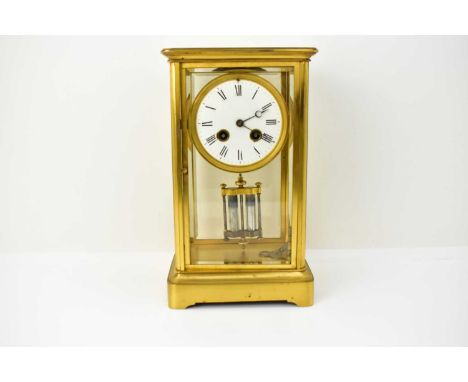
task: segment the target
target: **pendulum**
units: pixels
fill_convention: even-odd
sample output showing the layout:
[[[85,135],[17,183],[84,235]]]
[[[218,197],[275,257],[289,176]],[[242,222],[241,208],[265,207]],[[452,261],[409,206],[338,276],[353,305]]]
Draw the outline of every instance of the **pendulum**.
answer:
[[[262,237],[261,220],[261,211],[260,202],[261,186],[260,182],[255,183],[255,186],[250,187],[246,186],[246,182],[240,173],[235,183],[237,187],[229,187],[225,184],[221,184],[221,192],[223,200],[224,236],[224,240],[235,239],[244,239],[248,238],[255,239]]]

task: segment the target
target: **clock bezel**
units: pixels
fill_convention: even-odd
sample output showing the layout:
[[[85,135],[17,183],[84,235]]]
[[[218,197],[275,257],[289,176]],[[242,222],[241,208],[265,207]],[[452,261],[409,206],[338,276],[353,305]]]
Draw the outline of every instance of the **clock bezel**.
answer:
[[[238,72],[232,73],[233,72],[219,76],[207,83],[200,91],[197,95],[190,110],[189,127],[189,135],[196,148],[203,158],[216,167],[226,171],[237,173],[241,173],[253,171],[262,167],[269,163],[278,155],[285,144],[288,132],[288,113],[286,103],[282,95],[271,82],[257,75],[249,73]],[[281,134],[274,148],[264,157],[258,161],[245,165],[236,165],[224,163],[211,155],[204,147],[198,135],[196,124],[197,114],[202,101],[209,92],[215,87],[223,83],[234,79],[238,79],[252,81],[262,86],[272,94],[280,109],[282,121]]]

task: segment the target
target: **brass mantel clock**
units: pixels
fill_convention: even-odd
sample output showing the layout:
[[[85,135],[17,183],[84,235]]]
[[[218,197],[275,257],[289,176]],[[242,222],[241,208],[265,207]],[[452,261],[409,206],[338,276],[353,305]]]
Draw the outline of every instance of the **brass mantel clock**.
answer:
[[[161,52],[169,58],[171,70],[171,88],[175,253],[168,279],[169,307],[184,308],[199,303],[255,301],[288,301],[300,306],[313,305],[313,277],[305,258],[306,179],[308,87],[308,61],[318,51],[313,48],[203,48],[197,49],[166,49]]]

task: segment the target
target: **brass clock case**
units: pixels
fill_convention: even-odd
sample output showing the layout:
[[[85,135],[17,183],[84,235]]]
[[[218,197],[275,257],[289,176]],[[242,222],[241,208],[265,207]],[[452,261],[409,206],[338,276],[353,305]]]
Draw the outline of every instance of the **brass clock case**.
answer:
[[[309,59],[318,52],[314,47],[261,48],[181,48],[165,49],[162,53],[169,59],[170,73],[172,137],[173,192],[175,255],[168,277],[168,301],[171,308],[181,309],[200,303],[271,301],[288,301],[300,306],[311,306],[314,300],[314,279],[306,260],[306,209],[307,184]],[[277,145],[269,144],[270,154],[257,162],[242,166],[220,163],[215,149],[211,155],[204,150],[197,133],[196,115],[202,106],[202,101],[211,88],[231,78],[252,80],[270,91],[280,109],[275,118],[283,118],[283,126],[276,126],[275,134]],[[235,173],[251,171],[265,165],[270,171],[257,171],[246,174],[246,179]],[[200,93],[193,92],[194,88],[201,89]],[[266,164],[276,156],[274,163]],[[253,161],[258,157],[248,155]],[[200,160],[197,150],[204,159]]]
[[[236,72],[222,75],[212,80],[201,89],[194,102],[190,111],[189,130],[192,141],[195,146],[204,159],[214,166],[226,171],[238,173],[243,173],[253,171],[264,166],[274,159],[281,150],[286,141],[288,130],[288,112],[286,104],[280,92],[267,80],[256,75],[242,72]],[[281,113],[282,123],[281,134],[274,148],[264,157],[258,161],[247,165],[234,165],[225,163],[215,158],[207,152],[200,140],[197,132],[196,123],[197,113],[202,101],[211,90],[224,82],[238,79],[251,81],[256,83],[268,90],[272,94],[280,109]]]

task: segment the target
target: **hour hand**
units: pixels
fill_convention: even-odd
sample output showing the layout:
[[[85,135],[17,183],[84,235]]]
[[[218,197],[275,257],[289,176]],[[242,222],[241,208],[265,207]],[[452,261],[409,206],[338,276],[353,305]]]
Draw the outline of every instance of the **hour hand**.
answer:
[[[246,120],[242,120],[240,119],[236,121],[236,126],[239,127],[244,127],[250,130],[251,130],[250,128],[245,125],[245,121],[249,120],[248,119]],[[251,119],[250,117],[249,119]]]

